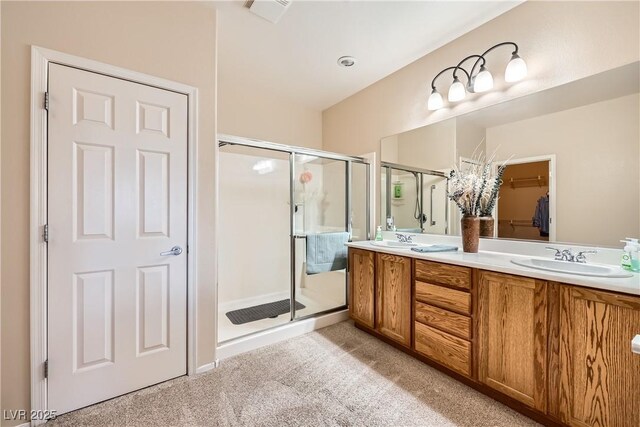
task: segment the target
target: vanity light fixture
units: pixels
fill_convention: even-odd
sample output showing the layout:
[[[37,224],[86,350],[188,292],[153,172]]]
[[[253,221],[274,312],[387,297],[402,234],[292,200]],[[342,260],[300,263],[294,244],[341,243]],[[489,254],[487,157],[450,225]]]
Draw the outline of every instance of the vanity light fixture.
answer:
[[[449,89],[448,96],[448,100],[451,102],[456,102],[461,100],[465,98],[466,94],[465,88],[463,83],[455,76],[454,80]]]
[[[485,65],[486,61],[485,56],[490,52],[499,47],[506,45],[512,45],[514,50],[505,71],[505,81],[510,83],[518,81],[524,78],[527,74],[527,67],[525,62],[518,54],[518,47],[516,43],[512,42],[503,42],[493,46],[480,55],[471,55],[463,59],[455,66],[448,67],[439,72],[432,81],[431,86],[432,90],[428,100],[428,109],[433,111],[444,107],[442,96],[437,90],[435,84],[436,80],[445,72],[452,70],[453,81],[449,89],[447,98],[449,102],[457,102],[463,100],[466,96],[466,92],[475,93],[485,92],[492,89],[494,84],[492,75]],[[470,72],[461,66],[466,62],[474,58],[476,59],[471,68]],[[466,78],[466,86],[458,77],[458,72],[462,72]]]
[[[444,104],[443,105],[443,100],[441,94],[437,92],[437,91],[434,87],[428,100],[428,109],[431,110],[436,110],[442,108]]]

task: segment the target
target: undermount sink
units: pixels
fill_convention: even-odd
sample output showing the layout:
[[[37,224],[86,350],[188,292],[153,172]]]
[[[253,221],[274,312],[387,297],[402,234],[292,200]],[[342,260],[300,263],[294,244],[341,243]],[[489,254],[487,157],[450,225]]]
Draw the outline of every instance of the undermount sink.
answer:
[[[623,278],[632,277],[633,274],[625,271],[618,267],[610,267],[601,265],[597,265],[564,261],[530,258],[532,259],[512,259],[511,262],[517,265],[536,269],[562,273],[586,276],[614,278]]]
[[[382,241],[371,241],[371,244],[375,246],[389,247],[400,248],[404,247],[406,248],[415,247],[419,245],[416,243],[403,242],[384,240]]]

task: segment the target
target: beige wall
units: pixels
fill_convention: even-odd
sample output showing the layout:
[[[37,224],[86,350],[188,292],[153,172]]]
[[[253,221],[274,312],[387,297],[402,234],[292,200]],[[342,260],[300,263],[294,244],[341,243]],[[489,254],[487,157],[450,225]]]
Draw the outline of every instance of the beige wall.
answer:
[[[638,126],[640,114],[640,96],[635,94],[487,129],[487,151],[491,153],[495,151],[497,159],[519,158],[556,154],[556,241],[619,247],[619,239],[640,236],[640,227],[638,220],[640,209],[640,130]]]
[[[460,119],[456,119],[456,162],[461,157],[469,159],[474,158],[480,158],[486,154],[490,156],[492,153],[486,153],[486,133],[484,128]]]
[[[261,85],[259,81],[243,81],[234,78],[232,70],[225,70],[233,67],[220,65],[218,82],[218,129],[220,133],[253,138],[283,144],[322,149],[322,111],[314,110],[302,105],[294,100],[284,98],[276,92]],[[220,56],[220,62],[226,59]],[[259,72],[255,78],[259,80]]]
[[[279,92],[277,87],[271,87],[262,81],[260,70],[256,70],[251,79],[238,79],[234,65],[242,62],[247,52],[235,49],[234,41],[228,34],[233,32],[225,32],[225,26],[234,24],[226,19],[225,10],[221,10],[218,19],[219,25],[218,88],[218,132],[226,134],[248,137],[284,144],[322,149],[322,112],[308,107],[298,100],[286,98]]]
[[[2,261],[1,263],[2,245],[1,243],[2,239],[2,214],[1,216],[2,208],[2,184],[1,186],[2,178],[2,156],[1,143],[0,144],[0,411],[5,407],[2,404],[2,364],[3,360],[2,353],[2,327],[1,329],[2,321],[2,294],[1,290],[2,278]],[[1,142],[2,131],[2,101],[1,103],[2,95],[2,86],[1,71],[0,72],[0,140]],[[2,33],[2,7],[0,7],[0,45],[1,47]],[[2,56],[0,50],[0,71],[2,68]],[[2,423],[0,420],[0,426]]]
[[[415,128],[509,99],[555,86],[635,61],[640,59],[640,29],[638,25],[640,2],[535,2],[529,1],[517,7],[422,58],[328,109],[323,112],[323,149],[354,154],[374,151],[378,152],[381,138]],[[431,80],[442,68],[455,64],[466,55],[481,52],[493,44],[507,40],[518,42],[522,56],[527,62],[529,73],[527,79],[505,88],[502,80],[510,52],[508,48],[490,53],[487,63],[495,78],[496,90],[471,97],[453,107],[431,112],[426,109]],[[450,81],[443,77],[437,83],[440,92],[446,95]]]
[[[216,60],[216,15],[212,4],[179,2],[171,3],[95,2],[43,3],[2,1],[2,123],[1,165],[2,217],[2,283],[2,409],[28,409],[30,400],[29,347],[29,145],[30,44],[37,45],[195,86],[199,89],[199,113],[198,128],[200,144],[198,155],[198,248],[199,274],[197,278],[198,296],[198,366],[214,360],[214,289],[215,277],[213,232],[215,155],[214,150],[216,106],[215,98]]]
[[[398,153],[397,158],[399,164],[427,169],[436,170],[449,169],[455,161],[456,145],[456,120],[447,120],[432,126],[424,127],[398,135]]]

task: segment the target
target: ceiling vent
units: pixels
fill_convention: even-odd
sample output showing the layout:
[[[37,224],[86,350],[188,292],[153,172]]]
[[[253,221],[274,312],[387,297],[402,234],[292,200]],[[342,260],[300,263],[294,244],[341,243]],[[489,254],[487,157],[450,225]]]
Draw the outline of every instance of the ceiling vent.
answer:
[[[291,0],[254,0],[249,5],[249,2],[245,3],[249,8],[250,11],[259,16],[273,23],[277,23],[287,10],[291,3]]]

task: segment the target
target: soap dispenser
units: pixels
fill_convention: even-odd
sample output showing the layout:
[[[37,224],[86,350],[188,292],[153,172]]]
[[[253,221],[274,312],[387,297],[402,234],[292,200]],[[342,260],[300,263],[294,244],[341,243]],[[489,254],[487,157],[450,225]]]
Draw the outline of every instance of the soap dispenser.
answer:
[[[640,272],[640,244],[638,239],[632,239],[632,249],[630,255],[631,271],[636,272]]]
[[[381,241],[383,240],[382,231],[382,226],[378,226],[376,231],[375,240],[376,241]]]
[[[624,251],[622,257],[621,266],[626,270],[636,272],[640,272],[640,243],[638,239],[630,238],[625,239],[620,241],[625,243]]]

